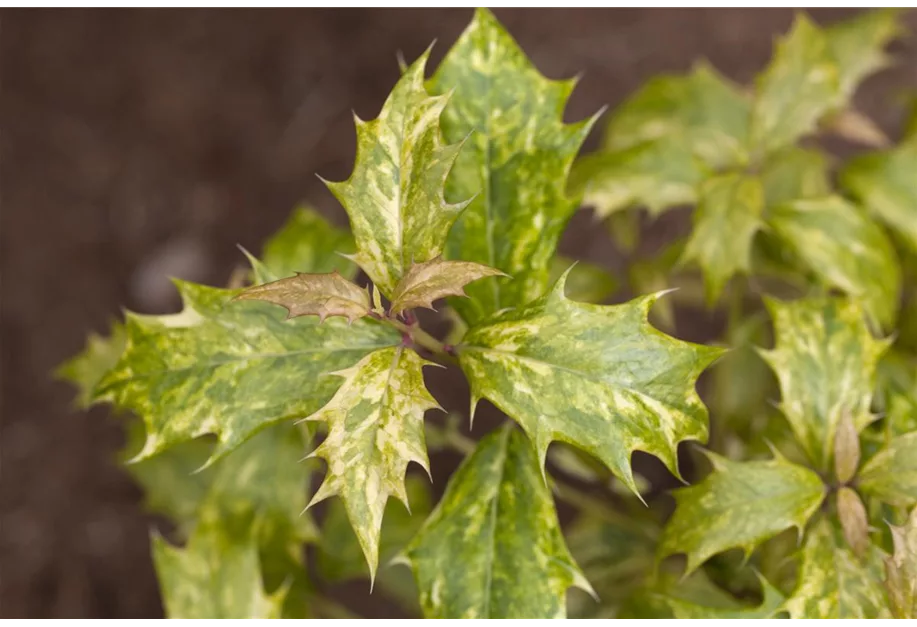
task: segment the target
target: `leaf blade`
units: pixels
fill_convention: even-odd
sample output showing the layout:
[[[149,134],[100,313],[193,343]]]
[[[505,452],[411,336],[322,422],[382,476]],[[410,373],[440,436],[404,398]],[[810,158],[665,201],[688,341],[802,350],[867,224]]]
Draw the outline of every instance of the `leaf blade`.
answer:
[[[479,279],[496,276],[505,276],[502,272],[479,263],[460,261],[447,261],[438,256],[428,261],[412,265],[400,282],[392,295],[391,313],[396,315],[405,310],[417,307],[432,308],[433,301],[448,296],[465,296],[464,286]]]

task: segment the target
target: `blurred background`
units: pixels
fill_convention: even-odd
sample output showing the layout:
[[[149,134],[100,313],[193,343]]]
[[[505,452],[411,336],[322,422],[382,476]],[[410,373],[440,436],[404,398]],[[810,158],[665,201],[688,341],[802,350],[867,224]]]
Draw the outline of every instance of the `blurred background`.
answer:
[[[121,426],[104,407],[85,412],[72,410],[72,390],[50,376],[60,362],[81,349],[88,331],[105,332],[122,307],[146,313],[165,313],[179,306],[169,276],[222,285],[242,259],[236,243],[256,252],[300,200],[310,202],[337,224],[346,225],[346,216],[314,174],[336,181],[348,177],[356,147],[351,110],[364,119],[374,118],[398,75],[397,52],[412,60],[435,39],[433,66],[471,18],[472,10],[34,11],[0,12],[2,75],[0,155],[0,258],[2,262],[2,434],[0,440],[0,617],[153,617],[163,615],[147,544],[150,521],[140,508],[141,495],[113,459],[124,440]],[[661,72],[682,72],[702,56],[735,81],[746,83],[770,58],[773,37],[786,31],[794,14],[789,10],[642,10],[495,10],[544,74],[553,78],[584,75],[567,110],[567,120],[580,120],[606,104],[613,107],[650,77]],[[917,42],[912,38],[893,45],[898,65],[865,81],[855,105],[895,138],[903,115],[897,99],[905,89],[917,87]],[[574,219],[560,251],[618,270],[624,259],[584,212]],[[468,396],[464,384],[442,384],[434,392],[447,408],[465,412]],[[821,24],[851,15],[852,11],[816,10],[810,13]],[[689,340],[705,320],[679,321],[679,335]],[[917,12],[904,18],[917,31]],[[434,477],[444,483],[448,467]]]

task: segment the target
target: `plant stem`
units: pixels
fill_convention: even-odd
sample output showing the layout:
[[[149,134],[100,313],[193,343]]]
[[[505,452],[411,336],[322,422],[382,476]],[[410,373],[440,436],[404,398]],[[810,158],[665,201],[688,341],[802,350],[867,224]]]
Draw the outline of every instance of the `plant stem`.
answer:
[[[417,325],[409,325],[394,318],[384,318],[383,320],[401,332],[417,345],[429,351],[441,359],[452,363],[456,363],[451,351],[445,344],[426,332]]]

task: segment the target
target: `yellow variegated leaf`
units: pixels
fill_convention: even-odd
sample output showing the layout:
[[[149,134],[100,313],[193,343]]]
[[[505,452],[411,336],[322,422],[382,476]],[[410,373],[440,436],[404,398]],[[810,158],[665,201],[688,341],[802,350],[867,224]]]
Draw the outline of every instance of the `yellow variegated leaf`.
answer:
[[[449,234],[447,258],[474,261],[504,272],[513,279],[496,279],[469,286],[469,299],[456,299],[453,305],[468,323],[475,323],[494,311],[527,303],[544,292],[548,284],[550,262],[564,227],[580,202],[566,193],[568,171],[595,118],[569,125],[563,123],[564,108],[576,81],[551,81],[542,76],[506,30],[488,9],[478,9],[471,23],[448,52],[430,82],[432,92],[442,94],[454,92],[441,120],[445,139],[455,142],[468,138],[447,181],[447,196],[454,201],[475,197]]]
[[[424,71],[429,51],[406,69],[376,119],[369,122],[356,120],[357,154],[353,173],[346,181],[326,183],[347,211],[357,246],[354,259],[384,294],[389,297],[412,264],[427,261],[442,254],[449,230],[475,190],[467,194],[456,204],[447,203],[443,195],[445,182],[461,146],[462,136],[452,145],[443,144],[440,129],[440,118],[449,99],[448,95],[430,96],[424,88]]]
[[[877,363],[889,342],[875,339],[869,331],[861,308],[846,300],[834,298],[814,298],[792,302],[767,301],[768,308],[774,321],[776,344],[775,349],[759,351],[778,378],[782,396],[780,407],[801,446],[815,466],[823,470],[829,470],[838,424],[847,413],[859,432],[874,419],[870,410]]]
[[[893,554],[886,558],[886,573],[885,586],[888,593],[892,612],[895,618],[904,619],[917,619],[917,508],[913,508],[905,524],[901,526],[889,525],[891,530],[893,542]]]
[[[680,441],[707,439],[707,413],[694,388],[696,377],[721,353],[719,349],[687,343],[661,333],[646,321],[648,310],[659,295],[646,296],[618,306],[590,305],[571,301],[564,296],[566,273],[547,295],[526,306],[498,315],[469,330],[456,350],[472,389],[472,408],[484,396],[521,425],[531,439],[543,464],[549,444],[555,440],[565,441],[598,457],[632,490],[637,491],[629,460],[634,450],[646,451],[661,458],[668,468],[677,474],[676,448]]]
[[[809,530],[801,552],[797,586],[785,605],[792,619],[858,619],[891,618],[887,596],[882,584],[883,552],[874,546],[870,546],[862,559],[858,558],[848,546],[840,530],[826,519],[822,519]]]
[[[572,585],[591,590],[567,550],[550,492],[544,480],[539,463],[524,435],[508,424],[482,440],[451,478],[441,501],[404,553],[413,568],[420,592],[422,605],[426,618],[557,618],[566,616],[566,592]]]
[[[704,481],[697,485],[676,490],[674,494],[677,504],[675,512],[666,526],[659,548],[660,557],[682,552],[687,555],[687,574],[691,572],[712,556],[731,548],[741,548],[748,555],[762,542],[794,526],[801,534],[808,520],[818,508],[825,496],[825,488],[819,476],[807,468],[793,464],[780,457],[770,461],[735,462],[710,452],[705,452],[715,469]]]
[[[445,261],[440,256],[426,262],[414,264],[400,281],[391,297],[392,302],[391,309],[392,314],[397,314],[404,310],[416,307],[432,308],[433,301],[450,295],[457,296],[465,296],[464,285],[485,277],[504,275],[501,271],[475,262],[455,261]]]
[[[858,485],[864,493],[875,497],[885,502],[904,507],[908,507],[917,504],[917,431],[892,438],[890,442],[863,465],[858,477]]]
[[[431,364],[406,347],[392,347],[372,352],[352,367],[334,374],[344,378],[344,382],[329,402],[306,420],[324,422],[329,429],[325,440],[310,456],[323,458],[329,464],[324,481],[311,500],[310,505],[336,494],[340,496],[369,565],[370,575],[374,578],[378,564],[379,538],[386,503],[392,494],[409,507],[404,481],[408,462],[417,462],[429,473],[429,464],[424,440],[423,417],[426,410],[440,407],[424,386],[422,367]]]
[[[358,286],[340,275],[337,271],[324,274],[296,273],[294,276],[247,288],[238,295],[234,300],[261,300],[282,306],[288,310],[288,318],[312,315],[318,316],[320,323],[330,316],[346,317],[351,322],[368,314],[371,309],[369,289]]]

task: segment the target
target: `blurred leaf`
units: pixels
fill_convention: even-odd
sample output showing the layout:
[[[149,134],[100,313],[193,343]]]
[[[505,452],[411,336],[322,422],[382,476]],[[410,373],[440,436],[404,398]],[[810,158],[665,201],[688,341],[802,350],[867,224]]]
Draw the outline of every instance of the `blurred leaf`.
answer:
[[[119,322],[114,322],[107,338],[94,333],[89,334],[84,350],[62,364],[56,369],[55,376],[76,386],[78,393],[76,403],[78,408],[85,409],[91,406],[97,385],[108,371],[116,365],[126,347],[127,336],[124,325]]]
[[[886,67],[891,62],[883,50],[887,44],[904,32],[899,20],[900,9],[864,10],[855,17],[834,24],[825,30],[831,52],[839,68],[840,88],[843,99],[847,100],[852,96],[860,82],[869,75]]]
[[[719,298],[727,282],[737,273],[746,273],[750,270],[752,242],[757,231],[762,225],[762,214],[764,210],[764,195],[760,179],[753,177],[736,174],[724,174],[707,179],[700,188],[698,205],[694,213],[693,231],[686,245],[683,258],[685,262],[694,261],[702,268],[705,280],[705,294],[708,305],[714,304]]]
[[[801,137],[814,131],[820,117],[837,105],[839,100],[840,80],[839,71],[834,59],[829,39],[807,16],[799,13],[791,30],[777,43],[773,59],[765,72],[758,78],[750,128],[750,141],[754,150],[767,154],[794,143]]]
[[[840,184],[848,190],[867,208],[900,234],[911,248],[913,252],[917,252],[917,138],[912,138],[893,150],[869,154],[853,159],[840,173]]]
[[[892,555],[886,558],[886,576],[885,585],[889,596],[892,612],[895,618],[903,619],[910,618],[917,618],[917,508],[913,508],[905,524],[901,526],[889,525],[893,536],[894,550]]]
[[[902,507],[910,507],[917,503],[917,431],[893,438],[886,446],[864,464],[859,474],[858,485],[862,492],[888,503]]]
[[[654,77],[611,114],[604,136],[604,148],[611,153],[649,141],[664,139],[667,146],[688,150],[714,169],[745,163],[747,156],[745,152],[750,112],[750,104],[738,87],[706,63],[700,62],[690,74],[679,76],[667,75]]]
[[[770,156],[764,164],[761,174],[764,190],[766,206],[770,207],[800,199],[822,197],[830,194],[832,189],[829,177],[829,165],[826,156],[821,152],[792,146]]]
[[[313,273],[327,273],[337,270],[344,278],[352,280],[357,274],[357,265],[342,255],[351,255],[357,250],[353,238],[348,230],[336,227],[326,220],[320,213],[307,206],[299,206],[291,215],[287,221],[266,243],[263,249],[262,264],[270,271],[271,277],[259,277],[258,283],[291,276],[298,272]]]
[[[874,321],[889,328],[895,322],[901,286],[901,270],[893,247],[884,232],[854,205],[837,196],[815,199],[799,200],[774,207],[771,211],[767,223],[779,240],[827,286],[836,287],[860,302]]]
[[[571,300],[590,303],[600,303],[604,301],[618,289],[618,282],[610,272],[601,266],[580,260],[577,261],[558,255],[552,260],[551,269],[551,281],[555,282],[572,266],[566,285],[567,295]]]
[[[636,145],[616,152],[597,152],[577,160],[570,178],[571,193],[583,196],[583,205],[594,206],[597,217],[605,218],[616,212],[635,206],[646,206],[652,215],[657,215],[674,206],[690,204],[696,201],[696,187],[702,180],[704,173],[701,165],[688,149],[668,140],[661,140]]]

